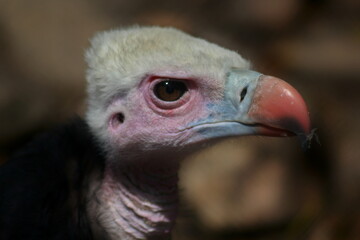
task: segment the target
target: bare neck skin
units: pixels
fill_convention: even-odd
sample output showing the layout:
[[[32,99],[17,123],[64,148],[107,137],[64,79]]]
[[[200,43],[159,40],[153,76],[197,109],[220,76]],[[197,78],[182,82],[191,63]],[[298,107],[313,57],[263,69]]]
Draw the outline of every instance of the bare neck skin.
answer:
[[[171,160],[163,161],[156,159],[147,160],[124,161],[122,158],[122,164],[108,164],[105,169],[104,177],[99,189],[95,191],[96,196],[94,201],[89,205],[89,214],[92,220],[96,239],[110,239],[170,239],[170,235],[176,218],[178,203],[178,174],[179,166],[178,161]]]

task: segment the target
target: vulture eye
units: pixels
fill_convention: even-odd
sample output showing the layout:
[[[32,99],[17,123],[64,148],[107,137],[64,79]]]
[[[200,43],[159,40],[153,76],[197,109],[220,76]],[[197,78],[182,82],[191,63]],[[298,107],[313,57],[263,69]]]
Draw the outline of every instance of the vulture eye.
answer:
[[[168,79],[167,80],[157,83],[154,88],[154,92],[155,94],[160,100],[168,102],[172,102],[177,100],[181,98],[188,89],[187,88],[186,84],[181,81]]]

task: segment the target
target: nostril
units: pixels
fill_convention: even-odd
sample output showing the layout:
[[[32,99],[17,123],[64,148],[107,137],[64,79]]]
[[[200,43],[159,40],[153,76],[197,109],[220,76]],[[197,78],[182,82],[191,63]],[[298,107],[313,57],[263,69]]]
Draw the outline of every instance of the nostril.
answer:
[[[243,100],[245,97],[247,93],[247,88],[249,87],[245,87],[245,89],[244,87],[240,94],[240,102],[243,101]]]

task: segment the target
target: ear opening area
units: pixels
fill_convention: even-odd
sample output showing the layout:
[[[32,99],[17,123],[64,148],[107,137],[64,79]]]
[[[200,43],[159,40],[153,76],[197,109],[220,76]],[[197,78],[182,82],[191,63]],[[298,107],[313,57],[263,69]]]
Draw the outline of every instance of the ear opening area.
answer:
[[[110,119],[110,125],[111,129],[116,130],[123,122],[124,124],[125,119],[125,115],[121,112],[119,112],[114,114],[113,114]]]

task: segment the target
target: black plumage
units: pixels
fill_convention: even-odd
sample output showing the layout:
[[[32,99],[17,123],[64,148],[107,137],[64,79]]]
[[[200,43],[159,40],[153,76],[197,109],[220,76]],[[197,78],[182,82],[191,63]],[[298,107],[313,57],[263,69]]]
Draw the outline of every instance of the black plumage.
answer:
[[[87,197],[89,186],[89,176],[93,176],[93,173],[99,173],[100,177],[104,167],[104,159],[85,122],[80,119],[76,119],[68,124],[57,128],[50,132],[39,136],[17,153],[6,163],[0,169],[0,240],[29,239],[93,239],[89,221],[86,212]]]

